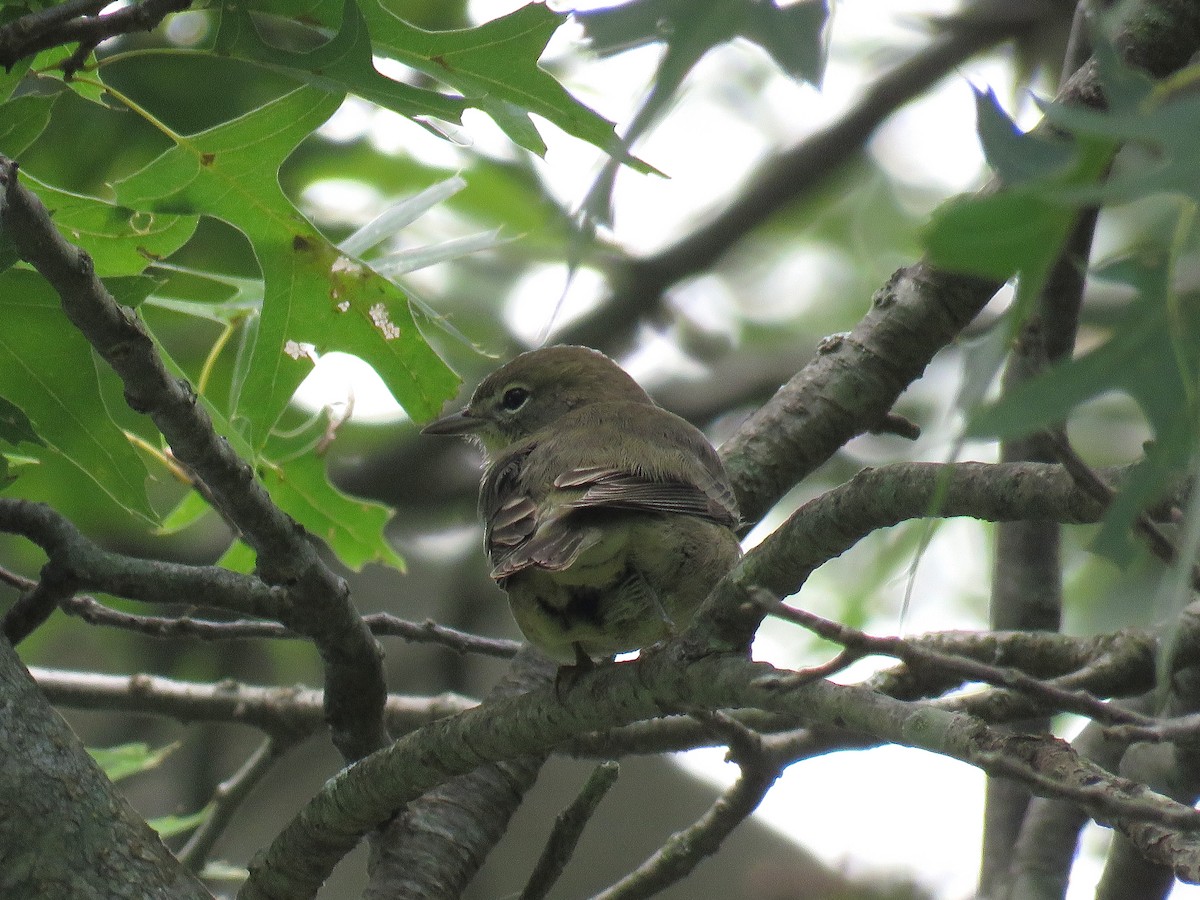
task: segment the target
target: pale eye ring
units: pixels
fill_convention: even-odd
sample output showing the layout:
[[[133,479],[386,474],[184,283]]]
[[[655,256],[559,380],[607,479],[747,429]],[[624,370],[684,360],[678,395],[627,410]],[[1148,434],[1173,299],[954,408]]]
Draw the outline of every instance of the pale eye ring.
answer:
[[[510,387],[504,394],[501,400],[501,405],[503,409],[510,411],[515,411],[525,404],[530,395],[530,391],[523,387]]]

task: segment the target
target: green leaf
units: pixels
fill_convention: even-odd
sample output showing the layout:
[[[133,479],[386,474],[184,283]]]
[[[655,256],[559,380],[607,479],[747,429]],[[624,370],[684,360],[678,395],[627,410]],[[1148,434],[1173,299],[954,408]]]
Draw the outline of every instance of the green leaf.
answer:
[[[240,540],[235,540],[215,564],[221,567],[244,574],[252,573],[256,565],[256,555],[252,548]]]
[[[759,45],[768,52],[779,67],[793,77],[820,87],[826,63],[826,43],[823,32],[829,17],[828,4],[823,0],[806,0],[784,6],[774,3],[752,2],[745,9],[745,18],[741,31],[742,37]]]
[[[1018,309],[1010,324],[1013,335],[1030,309],[1078,215],[1080,202],[1069,194],[1078,186],[1096,184],[1110,161],[1114,145],[1101,141],[1081,141],[1076,148],[1074,162],[1066,171],[1028,181],[987,195],[957,197],[937,209],[921,237],[930,261],[941,268],[1005,280],[1019,274]]]
[[[224,7],[214,50],[219,54],[247,60],[270,69],[297,77],[309,84],[333,92],[349,92],[408,117],[431,116],[457,124],[466,105],[463,100],[387,78],[375,69],[372,59],[372,44],[366,21],[355,1],[347,0],[343,5],[341,22],[333,38],[316,49],[306,53],[291,52],[268,44],[260,36],[248,9],[237,4]]]
[[[280,465],[262,466],[263,481],[275,502],[317,537],[325,541],[344,564],[357,572],[367,563],[378,562],[404,570],[404,561],[387,542],[383,531],[393,512],[383,505],[345,495],[329,482],[324,460],[314,453],[306,453]]]
[[[195,490],[189,490],[179,502],[163,519],[155,533],[163,535],[168,535],[180,532],[198,521],[212,509],[206,500]]]
[[[0,439],[5,441],[14,446],[22,441],[43,446],[46,444],[36,432],[31,422],[22,410],[4,397],[0,396]]]
[[[1109,391],[1122,391],[1137,401],[1155,437],[1144,458],[1130,474],[1107,514],[1094,548],[1120,562],[1127,562],[1133,551],[1127,532],[1134,515],[1162,491],[1170,479],[1189,468],[1200,426],[1200,307],[1171,293],[1169,257],[1157,246],[1148,246],[1102,266],[1094,276],[1122,282],[1135,290],[1134,299],[1122,310],[1107,339],[1089,351],[1015,387],[997,402],[978,411],[970,423],[970,434],[1012,439],[1068,419],[1074,408]]]
[[[56,225],[68,240],[86,250],[92,258],[97,274],[102,277],[137,274],[153,263],[175,252],[193,235],[198,221],[197,215],[162,215],[112,204],[99,199],[58,190],[26,175],[22,179],[39,197],[53,216]]]
[[[105,411],[96,369],[91,364],[91,347],[63,314],[58,297],[38,274],[23,270],[11,270],[0,274],[0,314],[5,326],[0,331],[0,393],[19,405],[46,444],[68,459],[127,511],[152,521],[157,518],[146,497],[144,463]]]
[[[1200,160],[1195,151],[1195,136],[1200,126],[1200,97],[1196,96],[1194,86],[1200,74],[1200,65],[1192,65],[1160,83],[1153,82],[1143,74],[1123,65],[1110,46],[1097,45],[1097,54],[1101,61],[1101,80],[1111,104],[1109,110],[1103,111],[1052,103],[1042,105],[1047,120],[1059,128],[1078,136],[1130,146],[1126,153],[1142,151],[1136,165],[1123,166],[1105,183],[1069,194],[1078,203],[1121,202],[1157,192],[1176,192],[1195,199],[1200,198]]]
[[[42,95],[27,95],[5,101],[0,107],[0,152],[12,158],[17,158],[35,141],[49,122],[55,97]]]
[[[546,150],[527,114],[541,115],[564,131],[611,153],[642,172],[650,168],[625,154],[612,123],[576,100],[548,73],[537,64],[552,34],[568,18],[541,4],[531,4],[479,26],[464,30],[429,32],[408,24],[377,0],[371,0],[362,7],[374,40],[376,54],[388,56],[460,91],[467,103],[489,114],[513,141],[540,155]]]
[[[179,742],[174,742],[153,751],[146,743],[131,743],[108,748],[88,748],[87,751],[111,781],[116,782],[132,775],[155,768],[180,746]]]
[[[246,278],[192,268],[169,263],[158,263],[155,270],[177,276],[165,290],[155,290],[152,296],[146,298],[147,305],[225,325],[246,318],[248,314],[260,312],[263,300],[263,281],[259,278]],[[210,297],[213,293],[226,295],[220,302],[197,299],[191,295],[193,290]]]
[[[737,37],[756,43],[769,53],[779,67],[793,77],[819,86],[825,66],[825,45],[823,30],[828,17],[828,4],[822,0],[813,0],[785,5],[757,0],[634,0],[628,3],[574,14],[583,24],[593,50],[601,54],[609,54],[657,42],[678,46],[692,60],[687,69],[710,49]]]
[[[962,197],[951,201],[939,208],[924,236],[926,248],[933,263],[939,267],[1005,280],[1022,270],[1042,268],[1056,257],[1062,241],[1075,216],[1075,210],[1068,205],[1051,203],[1035,193],[1009,191],[982,197]]]
[[[784,7],[758,0],[637,0],[620,6],[577,14],[592,40],[602,49],[661,40],[667,45],[656,72],[651,87],[622,137],[622,147],[629,148],[654,127],[673,101],[689,72],[712,49],[741,36],[761,44],[786,72],[816,84],[824,71],[825,55],[822,31],[828,12],[825,2],[805,2]],[[581,205],[586,217],[585,235],[589,237],[595,224],[612,224],[611,196],[618,162],[625,154],[612,154],[614,161],[604,166]],[[577,256],[579,247],[572,247],[571,256]]]
[[[7,71],[0,71],[0,103],[4,103],[10,100],[15,89],[25,76],[30,67],[30,58],[17,61]],[[0,15],[0,25],[6,25],[12,20]],[[5,4],[0,3],[0,8]]]
[[[99,79],[96,68],[96,57],[94,52],[87,54],[83,69],[89,73],[87,77],[75,77],[68,81],[64,78],[62,64],[75,53],[75,46],[65,46],[59,45],[43,50],[34,57],[31,67],[44,91],[47,84],[57,82],[56,88],[59,92],[70,91],[90,102],[107,108],[104,85]]]
[[[118,200],[137,209],[217,216],[241,230],[252,243],[264,276],[265,296],[256,328],[246,329],[251,339],[235,415],[248,424],[253,445],[260,449],[298,386],[311,369],[310,347],[318,353],[337,349],[357,355],[375,368],[410,415],[419,420],[433,416],[457,387],[457,377],[430,348],[413,321],[408,299],[397,286],[345,257],[299,213],[281,191],[276,170],[300,140],[326,120],[339,106],[342,97],[304,86],[237,119],[189,137],[175,136],[176,144],[143,169],[115,185]]]
[[[1075,159],[1076,153],[1074,146],[1060,138],[1049,138],[1036,134],[1023,133],[1001,107],[991,88],[986,91],[975,89],[978,134],[987,160],[992,169],[1009,185],[1065,172]]]
[[[214,806],[210,803],[196,812],[185,816],[165,816],[148,819],[147,822],[163,839],[192,831],[205,822],[211,816]]]

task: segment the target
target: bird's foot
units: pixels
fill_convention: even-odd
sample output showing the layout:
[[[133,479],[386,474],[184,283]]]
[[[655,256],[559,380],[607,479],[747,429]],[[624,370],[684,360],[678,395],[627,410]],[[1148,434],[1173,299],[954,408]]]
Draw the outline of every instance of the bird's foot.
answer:
[[[594,660],[584,651],[578,642],[573,645],[576,660],[574,664],[560,666],[555,676],[554,686],[556,698],[561,702],[582,676],[593,670],[596,666]]]

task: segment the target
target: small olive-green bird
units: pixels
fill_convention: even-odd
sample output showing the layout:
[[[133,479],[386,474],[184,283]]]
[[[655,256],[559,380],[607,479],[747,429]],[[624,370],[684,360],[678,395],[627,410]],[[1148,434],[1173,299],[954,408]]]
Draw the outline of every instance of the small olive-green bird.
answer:
[[[734,531],[740,517],[725,469],[712,446],[698,428],[656,405],[637,383],[607,356],[581,346],[554,346],[524,353],[486,377],[464,409],[426,425],[425,434],[476,436],[488,457],[479,502],[493,578],[507,592],[513,615],[527,639],[559,663],[573,664],[646,647],[688,624],[713,586],[739,560],[740,546]]]

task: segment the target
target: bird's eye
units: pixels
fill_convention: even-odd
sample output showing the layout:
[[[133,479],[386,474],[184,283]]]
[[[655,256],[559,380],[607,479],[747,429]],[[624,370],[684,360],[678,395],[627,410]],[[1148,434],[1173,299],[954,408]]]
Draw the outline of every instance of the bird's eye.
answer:
[[[515,411],[524,405],[530,395],[530,391],[522,387],[512,387],[505,392],[501,401],[501,406],[506,410],[511,411]]]

